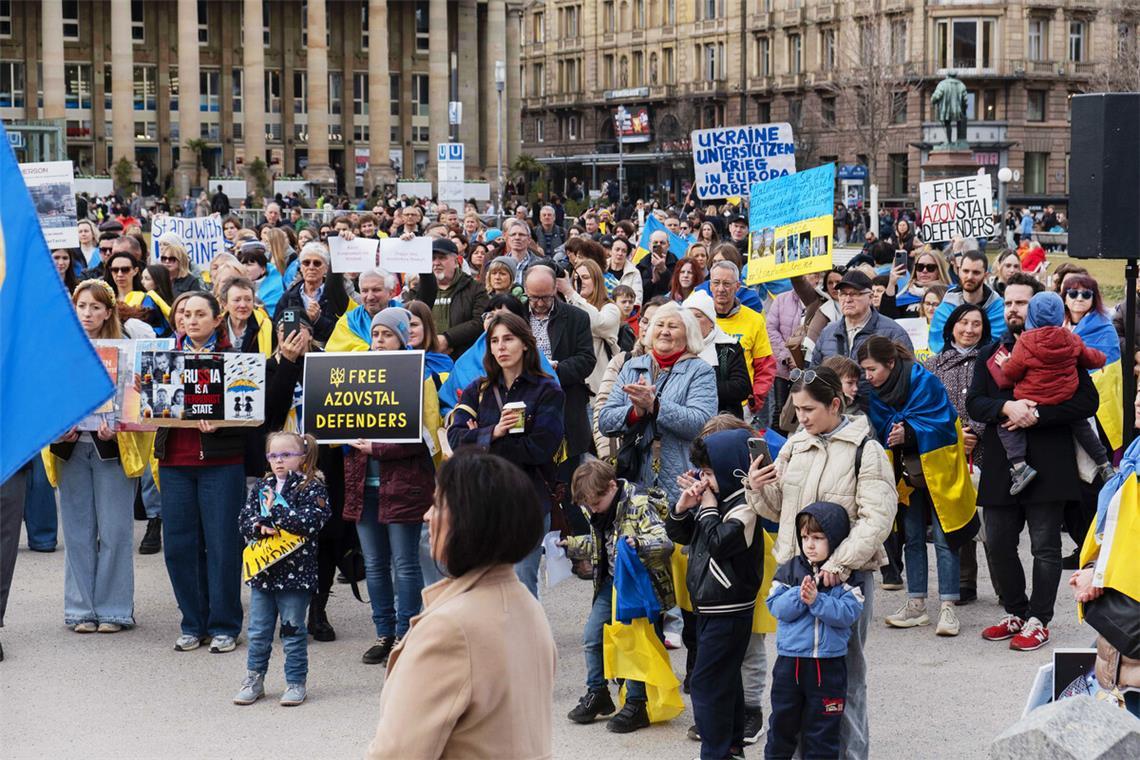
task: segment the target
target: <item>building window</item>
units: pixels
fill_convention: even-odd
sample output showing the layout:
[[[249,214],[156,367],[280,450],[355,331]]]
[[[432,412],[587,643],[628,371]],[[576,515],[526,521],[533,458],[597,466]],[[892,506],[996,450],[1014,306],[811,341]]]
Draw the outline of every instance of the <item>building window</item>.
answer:
[[[890,59],[893,65],[903,65],[907,62],[908,54],[908,24],[906,19],[893,19],[890,24]]]
[[[361,0],[361,51],[367,51],[369,46],[369,17],[368,0]]]
[[[330,112],[337,115],[342,113],[343,103],[343,74],[340,72],[330,72],[328,76],[328,101]]]
[[[564,36],[571,39],[577,38],[580,34],[579,19],[579,6],[570,6],[564,9]]]
[[[1028,22],[1027,51],[1027,56],[1030,61],[1048,61],[1049,20],[1041,18],[1030,18]]]
[[[274,70],[267,70],[265,73],[265,107],[266,113],[277,114],[282,113],[282,88],[281,75],[280,71]]]
[[[368,142],[370,138],[369,126],[367,124],[359,125],[353,125],[353,139],[357,142]]]
[[[905,153],[892,153],[888,155],[889,173],[889,185],[891,194],[897,196],[904,196],[908,194],[908,155]]]
[[[543,12],[535,12],[532,17],[532,42],[536,44],[540,44],[544,42],[544,24],[545,20]]]
[[[572,115],[568,117],[567,123],[568,139],[571,140],[579,140],[579,123],[578,116]]]
[[[262,7],[263,31],[263,43],[264,47],[269,48],[271,39],[269,0],[262,0]],[[276,139],[280,139],[279,133]]]
[[[12,11],[11,0],[0,0],[0,38],[10,38],[12,34]]]
[[[703,0],[704,20],[712,20],[717,18],[718,14],[718,0]]]
[[[62,18],[63,22],[62,29],[63,39],[66,41],[78,41],[80,37],[79,15],[78,0],[64,0],[62,3]]]
[[[412,130],[412,138],[414,142],[425,143],[430,140],[430,128],[426,125],[413,125]]]
[[[659,64],[657,52],[650,53],[649,62],[649,85],[656,86],[659,82]]]
[[[429,76],[425,74],[412,74],[412,112],[413,116],[428,116],[430,112],[429,105],[430,96],[429,81]]]
[[[70,109],[92,109],[92,67],[87,64],[67,64],[64,69],[65,77],[65,108]]]
[[[231,70],[232,110],[236,113],[243,111],[243,70],[235,68]]]
[[[716,48],[715,44],[709,43],[704,46],[704,63],[705,61],[704,71],[706,80],[713,81],[717,80],[717,61]]]
[[[982,92],[982,106],[979,118],[983,121],[994,121],[998,118],[997,114],[998,90],[986,90]]]
[[[133,107],[135,111],[153,111],[157,109],[156,90],[156,70],[154,66],[136,66],[133,71],[134,78],[133,87]]]
[[[172,112],[179,110],[179,103],[180,85],[179,80],[178,67],[171,65],[168,71],[168,89],[169,107]],[[105,95],[108,104],[105,109],[110,111],[111,94],[110,66],[107,64],[107,76],[105,80]]]
[[[994,67],[995,55],[994,45],[996,21],[992,18],[956,18],[937,20],[936,25],[936,65],[942,69],[950,68],[960,70],[990,69]]]
[[[1086,54],[1086,23],[1083,21],[1070,21],[1069,26],[1068,49],[1068,60],[1074,62],[1084,62]]]
[[[825,71],[833,71],[836,67],[836,31],[833,27],[820,30],[820,60],[821,68]],[[768,38],[760,38],[766,43]],[[762,76],[767,76],[765,72]]]
[[[611,54],[605,54],[603,57],[602,74],[604,87],[607,89],[612,89],[614,85],[614,56]]]
[[[771,122],[771,101],[762,101],[757,103],[757,118],[759,123],[767,123]]]
[[[642,86],[645,82],[644,77],[644,66],[643,53],[640,51],[633,51],[633,68],[632,85],[638,87]]]
[[[355,72],[353,75],[353,115],[368,115],[368,95],[369,81],[367,73]]]
[[[1027,121],[1038,122],[1042,122],[1046,120],[1046,114],[1047,90],[1027,90]]]
[[[220,85],[220,71],[200,70],[200,93],[201,97],[199,110],[203,112],[217,113],[220,109],[220,99],[219,95]]]
[[[1025,152],[1024,179],[1024,192],[1028,194],[1043,195],[1046,191],[1047,167],[1049,154],[1038,152]]]
[[[758,63],[757,68],[758,76],[763,77],[771,76],[772,72],[771,63],[771,42],[770,37],[758,37]]]
[[[828,127],[834,126],[836,122],[836,97],[824,97],[820,99],[821,107],[821,121],[823,126]]]
[[[663,82],[666,84],[671,84],[675,82],[674,59],[674,52],[673,48],[664,48],[662,52],[662,62],[663,60],[662,72]]]
[[[532,64],[532,91],[534,95],[540,97],[545,96],[545,86],[544,65],[540,63]]]
[[[535,119],[535,130],[536,142],[542,143],[545,139],[545,124],[542,116]]]
[[[428,51],[429,47],[429,3],[422,0],[418,0],[415,5],[415,11],[416,51]]]
[[[307,72],[299,71],[294,71],[293,76],[293,114],[302,114],[307,113]]]
[[[24,64],[16,62],[0,62],[0,107],[24,108],[25,87],[24,80]]]
[[[209,42],[209,10],[207,0],[197,0],[198,38],[199,46],[207,46]]]
[[[801,73],[802,69],[802,36],[798,33],[788,34],[788,51],[789,59],[788,64],[790,73],[795,74]]]
[[[613,0],[605,0],[603,3],[603,11],[602,16],[603,22],[602,31],[606,33],[613,33],[615,30],[615,12]]]
[[[399,117],[400,113],[401,86],[400,83],[400,73],[389,73],[390,92],[389,96],[390,102],[390,115]],[[397,143],[400,140],[392,140]]]
[[[665,0],[665,16],[664,21],[665,25],[670,26],[674,25],[676,20],[676,0]]]
[[[798,128],[802,125],[803,102],[801,97],[788,97],[789,121],[793,127]]]
[[[141,44],[145,43],[145,16],[144,3],[140,0],[131,0],[131,36],[134,44]]]
[[[908,103],[907,105],[908,93],[905,91],[894,91],[891,97],[891,124],[906,124],[907,119]]]
[[[644,0],[634,0],[635,12],[635,28],[640,29],[646,29],[646,17],[645,4]]]

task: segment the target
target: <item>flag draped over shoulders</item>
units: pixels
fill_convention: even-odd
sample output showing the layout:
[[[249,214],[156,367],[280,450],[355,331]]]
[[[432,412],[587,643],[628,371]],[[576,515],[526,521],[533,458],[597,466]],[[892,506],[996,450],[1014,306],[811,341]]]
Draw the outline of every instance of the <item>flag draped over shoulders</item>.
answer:
[[[1099,404],[1096,417],[1113,450],[1123,447],[1123,379],[1121,357],[1117,333],[1108,318],[1101,313],[1093,311],[1087,314],[1073,328],[1073,332],[1084,341],[1085,345],[1100,351],[1107,357],[1104,368],[1091,371],[1092,380],[1099,394]]]
[[[326,344],[325,350],[329,352],[339,352],[368,351],[371,346],[371,324],[372,316],[361,306],[350,304],[350,310],[338,319],[332,334]]]
[[[1079,561],[1082,568],[1095,560],[1093,586],[1101,588],[1112,588],[1140,602],[1140,564],[1137,560],[1137,553],[1140,549],[1140,486],[1137,481],[1137,472],[1140,465],[1140,437],[1132,442],[1124,453],[1119,470],[1102,488],[1098,497],[1097,513],[1081,548]]]

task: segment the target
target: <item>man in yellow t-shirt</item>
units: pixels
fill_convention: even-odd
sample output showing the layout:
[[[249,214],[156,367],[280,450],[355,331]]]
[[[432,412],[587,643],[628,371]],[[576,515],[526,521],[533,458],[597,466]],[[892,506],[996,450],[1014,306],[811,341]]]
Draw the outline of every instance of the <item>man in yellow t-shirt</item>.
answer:
[[[773,384],[776,372],[776,363],[772,352],[765,320],[762,314],[740,303],[736,296],[740,283],[740,271],[733,262],[723,260],[712,264],[709,276],[709,285],[717,315],[717,324],[726,333],[739,341],[745,353],[745,359],[752,383],[752,397],[749,401],[749,408],[754,412],[762,407]]]

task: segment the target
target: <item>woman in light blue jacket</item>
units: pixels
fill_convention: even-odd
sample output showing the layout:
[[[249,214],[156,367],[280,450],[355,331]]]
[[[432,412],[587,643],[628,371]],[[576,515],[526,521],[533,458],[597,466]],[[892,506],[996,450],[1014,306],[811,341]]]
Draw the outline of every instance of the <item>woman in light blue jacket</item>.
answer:
[[[598,428],[604,436],[640,436],[635,472],[618,473],[645,489],[654,486],[663,488],[672,504],[680,497],[676,478],[689,468],[689,447],[707,421],[718,412],[715,370],[698,356],[703,346],[700,328],[691,312],[671,303],[658,308],[650,327],[650,351],[625,363],[613,388],[598,416]]]

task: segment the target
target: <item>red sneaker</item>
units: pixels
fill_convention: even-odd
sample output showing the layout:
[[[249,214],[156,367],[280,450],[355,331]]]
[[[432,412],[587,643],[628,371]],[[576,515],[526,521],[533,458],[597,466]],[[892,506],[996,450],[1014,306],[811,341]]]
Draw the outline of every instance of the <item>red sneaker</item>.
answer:
[[[984,639],[991,641],[998,641],[1010,639],[1016,635],[1022,630],[1024,623],[1021,619],[1013,615],[1007,615],[997,624],[983,629],[981,634]]]
[[[1049,641],[1049,630],[1036,618],[1031,617],[1025,624],[1021,631],[1010,641],[1010,649],[1021,651],[1031,651],[1041,648]]]

